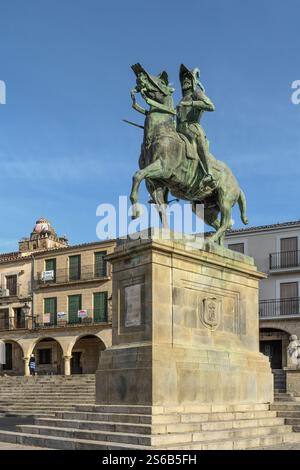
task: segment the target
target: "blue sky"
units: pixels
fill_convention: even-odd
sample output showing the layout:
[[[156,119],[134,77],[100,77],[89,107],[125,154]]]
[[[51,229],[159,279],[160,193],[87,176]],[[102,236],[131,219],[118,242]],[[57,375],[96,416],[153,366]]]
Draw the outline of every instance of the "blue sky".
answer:
[[[299,30],[300,4],[298,0],[281,1],[277,0],[190,0],[186,2],[175,0],[113,0],[109,2],[98,0],[0,0],[0,79],[7,83],[7,105],[0,105],[0,204],[1,216],[0,251],[14,250],[20,238],[29,234],[37,218],[43,216],[49,219],[60,234],[67,234],[72,244],[96,239],[96,206],[102,202],[116,203],[119,195],[129,194],[132,175],[137,168],[142,132],[123,123],[123,117],[140,122],[142,118],[131,109],[130,90],[135,83],[130,65],[138,61],[154,74],[166,69],[176,89],[175,100],[180,98],[178,71],[181,61],[191,68],[199,65],[206,92],[216,105],[216,112],[204,115],[203,123],[213,154],[230,165],[247,195],[250,225],[270,223],[300,218],[299,198],[300,194],[300,105],[296,106],[291,103],[291,83],[300,78],[299,57]],[[241,226],[235,209],[236,228]]]

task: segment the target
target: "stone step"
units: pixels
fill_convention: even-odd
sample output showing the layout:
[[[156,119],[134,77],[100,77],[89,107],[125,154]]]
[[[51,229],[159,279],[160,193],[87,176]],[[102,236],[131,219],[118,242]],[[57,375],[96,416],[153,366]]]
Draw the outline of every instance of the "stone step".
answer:
[[[197,432],[190,433],[188,432],[170,434],[150,435],[131,433],[83,430],[35,425],[17,425],[17,429],[26,434],[39,434],[64,438],[84,439],[88,440],[103,441],[108,440],[109,442],[125,444],[148,446],[163,446],[167,445],[189,443],[216,440],[226,440],[265,436],[290,432],[292,431],[292,427],[284,425],[269,426],[258,428],[242,428],[233,430],[219,431]]]
[[[116,413],[100,413],[73,411],[67,412],[59,412],[55,414],[58,419],[81,420],[114,422],[140,423],[143,424],[173,424],[181,422],[184,423],[195,423],[213,421],[222,421],[255,419],[272,418],[276,418],[276,411],[263,411],[228,413],[215,413],[211,414],[207,413],[197,414],[199,413],[187,414],[174,414],[154,415],[138,414]]]
[[[292,401],[294,402],[277,402],[270,405],[270,409],[272,410],[279,411],[291,411],[295,410],[296,411],[300,411],[300,403],[298,402]]]
[[[178,413],[188,414],[215,413],[242,412],[269,411],[269,404],[241,404],[237,405],[233,404],[220,405],[216,404],[207,404],[193,406],[175,407],[169,407],[141,405],[76,405],[76,411],[86,412],[115,413],[152,414],[156,415]]]
[[[1,431],[0,429],[0,442],[5,442],[21,444],[47,448],[66,450],[146,450],[150,447],[125,444],[110,443],[107,441],[91,441],[84,439],[64,438],[53,436],[33,434],[25,434],[17,432]]]
[[[25,434],[17,432],[0,431],[0,442],[9,442],[55,449],[74,450],[129,450],[133,449],[142,450],[147,450],[150,446],[133,445],[126,443],[117,443],[105,441],[99,441],[52,436],[40,434]],[[300,442],[300,434],[286,432],[281,434],[276,434],[264,436],[245,438],[237,438],[226,440],[221,440],[201,441],[183,444],[156,446],[155,449],[174,450],[193,450],[221,450],[246,449],[289,443]]]
[[[284,418],[267,418],[255,420],[243,420],[197,423],[153,424],[148,424],[121,422],[117,422],[113,423],[108,421],[68,420],[64,419],[38,417],[34,423],[37,426],[60,427],[84,430],[92,430],[127,433],[148,434],[182,433],[187,432],[226,430],[231,430],[254,427],[264,427],[284,425]]]
[[[254,448],[260,449],[261,447],[278,445],[282,444],[293,443],[300,443],[300,436],[295,433],[284,433],[282,434],[277,434],[265,436],[253,437],[246,439],[222,440],[207,442],[195,442],[194,444],[186,445],[166,446],[163,450],[244,450]]]
[[[277,411],[277,415],[278,417],[291,418],[300,418],[300,409],[299,411],[295,411],[289,410],[291,411]]]
[[[300,418],[294,417],[287,417],[282,419],[285,419],[285,424],[291,425],[293,426],[293,430],[297,432],[299,432],[299,430],[296,430],[295,427],[296,426],[300,427]]]

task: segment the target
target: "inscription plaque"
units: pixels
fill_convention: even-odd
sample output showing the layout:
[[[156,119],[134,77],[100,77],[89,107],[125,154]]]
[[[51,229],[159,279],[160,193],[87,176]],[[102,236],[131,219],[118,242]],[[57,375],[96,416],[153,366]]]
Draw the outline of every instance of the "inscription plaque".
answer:
[[[134,285],[125,287],[125,327],[140,326],[141,324],[141,312],[142,308],[141,295],[141,284]]]

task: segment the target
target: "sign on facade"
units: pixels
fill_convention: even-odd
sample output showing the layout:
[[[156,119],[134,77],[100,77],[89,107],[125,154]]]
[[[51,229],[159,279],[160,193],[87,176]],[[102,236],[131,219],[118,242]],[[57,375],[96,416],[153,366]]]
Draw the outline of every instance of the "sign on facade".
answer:
[[[54,280],[54,271],[52,270],[48,270],[50,271],[43,271],[41,277],[42,280],[45,281],[49,281]]]
[[[79,310],[78,313],[78,318],[87,318],[88,314],[87,310]]]
[[[43,323],[46,324],[51,323],[51,314],[49,313],[44,313],[43,318]]]
[[[60,320],[66,320],[67,316],[66,312],[57,312],[57,319]]]
[[[141,284],[137,284],[135,285],[129,286],[125,288],[125,327],[140,326],[141,324],[141,303],[142,305],[141,298]]]

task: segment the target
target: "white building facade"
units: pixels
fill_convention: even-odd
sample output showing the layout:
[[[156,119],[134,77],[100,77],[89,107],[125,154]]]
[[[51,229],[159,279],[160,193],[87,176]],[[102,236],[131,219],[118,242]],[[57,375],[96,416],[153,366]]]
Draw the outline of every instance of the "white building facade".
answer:
[[[275,387],[281,389],[285,388],[285,375],[284,370],[287,365],[287,349],[290,335],[295,334],[300,338],[300,220],[284,223],[255,227],[238,230],[233,230],[227,233],[225,243],[226,247],[253,257],[259,270],[265,273],[267,277],[260,284],[259,320],[260,324],[260,346],[261,352],[269,356],[272,369],[275,375]]]

